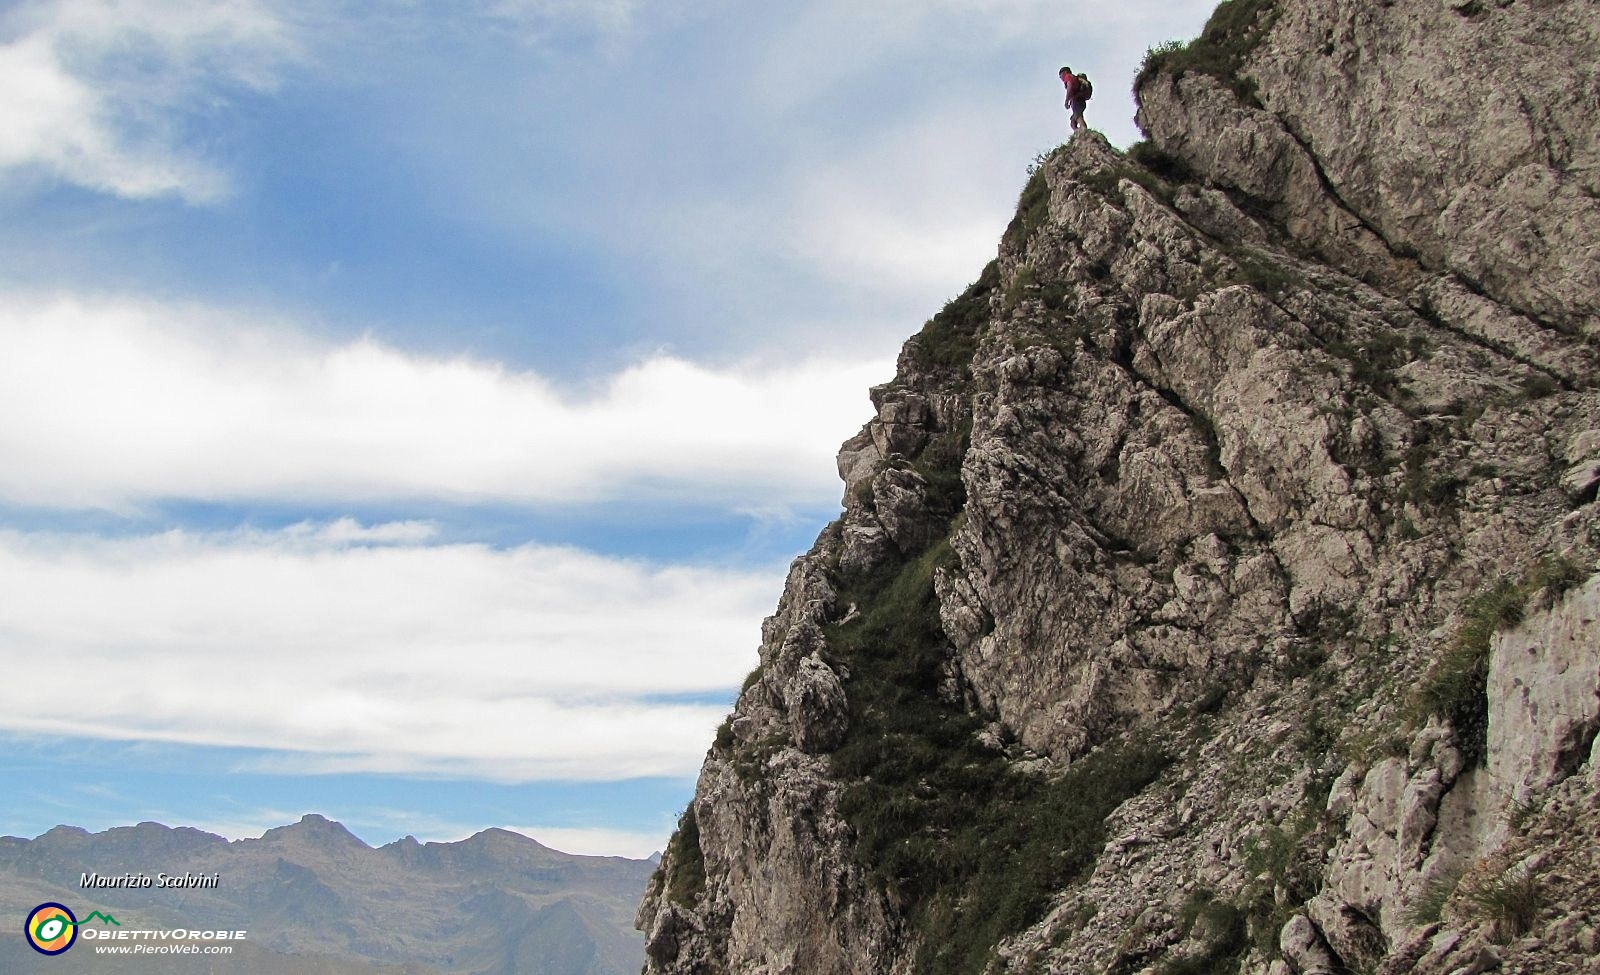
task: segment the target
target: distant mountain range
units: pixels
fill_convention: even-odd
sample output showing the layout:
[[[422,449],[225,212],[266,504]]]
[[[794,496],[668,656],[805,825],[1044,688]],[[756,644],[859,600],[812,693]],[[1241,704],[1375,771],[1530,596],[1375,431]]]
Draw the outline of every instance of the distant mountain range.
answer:
[[[93,834],[75,827],[59,826],[33,840],[0,836],[0,971],[10,975],[115,972],[121,975],[176,971],[197,975],[631,975],[643,965],[643,938],[633,930],[634,912],[656,862],[563,854],[517,833],[492,828],[456,843],[421,843],[410,836],[374,850],[336,822],[311,814],[296,824],[267,831],[261,838],[235,841],[191,828],[173,828],[149,822]],[[94,950],[105,943],[87,932],[174,929],[247,931],[231,955],[105,955]],[[50,957],[32,950],[23,938],[24,920],[35,906],[51,901],[65,905],[83,922],[96,910],[117,919],[116,929],[97,921],[79,926],[84,935],[64,956]],[[216,887],[160,887],[163,877],[187,876]],[[130,876],[136,887],[83,887],[85,873],[115,884]]]

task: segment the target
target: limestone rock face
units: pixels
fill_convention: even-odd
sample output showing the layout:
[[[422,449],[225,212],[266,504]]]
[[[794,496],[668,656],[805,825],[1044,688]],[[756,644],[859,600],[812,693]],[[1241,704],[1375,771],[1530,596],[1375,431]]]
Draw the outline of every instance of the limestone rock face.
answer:
[[[830,532],[813,552],[794,562],[778,612],[765,623],[759,675],[743,694],[725,740],[709,753],[686,822],[668,850],[639,911],[638,925],[647,935],[647,970],[665,972],[740,971],[771,975],[905,971],[897,925],[882,895],[865,882],[864,872],[851,857],[850,831],[836,811],[841,789],[829,773],[827,758],[812,753],[834,747],[844,732],[843,695],[838,676],[814,654],[823,646],[820,625],[836,614],[834,594],[823,568],[823,546],[838,547],[838,534]],[[676,875],[697,877],[681,902]]]
[[[1265,5],[1273,25],[1241,73],[1254,82],[1258,105],[1244,104],[1209,75],[1162,78],[1142,88],[1139,120],[1157,144],[1182,151],[1183,158],[1222,185],[1276,205],[1290,234],[1323,250],[1374,255],[1373,269],[1383,266],[1382,251],[1414,256],[1423,273],[1451,274],[1521,314],[1592,334],[1600,270],[1595,241],[1600,238],[1600,72],[1600,27],[1589,2],[1371,3],[1341,0],[1328,3],[1288,2]]]
[[[829,752],[840,744],[848,728],[848,714],[845,695],[837,674],[824,662],[813,655],[801,661],[794,681],[785,688],[785,697],[790,719],[790,735],[796,747],[807,753]]]
[[[904,346],[895,380],[871,391],[878,415],[840,450],[845,510],[796,564],[760,647],[760,667],[708,755],[693,805],[640,912],[653,973],[1035,972],[1456,973],[1467,971],[1589,972],[1600,937],[1600,722],[1600,502],[1600,211],[1596,211],[1600,6],[1586,0],[1232,1],[1207,34],[1225,55],[1158,62],[1138,87],[1148,146],[1128,157],[1089,131],[1050,154],[1030,180],[993,264]]]
[[[1490,715],[1487,767],[1493,781],[1514,801],[1526,801],[1571,775],[1586,761],[1600,731],[1600,622],[1600,581],[1599,577],[1573,593],[1547,596],[1553,605],[1496,638],[1488,678],[1488,698],[1496,703]]]

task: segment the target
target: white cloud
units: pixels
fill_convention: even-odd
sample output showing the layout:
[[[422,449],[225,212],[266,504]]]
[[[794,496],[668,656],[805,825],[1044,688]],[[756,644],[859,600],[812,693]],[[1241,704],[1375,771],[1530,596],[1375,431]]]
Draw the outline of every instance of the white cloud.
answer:
[[[656,831],[635,831],[599,828],[575,828],[544,826],[508,827],[513,831],[532,838],[544,845],[566,853],[591,856],[614,856],[643,859],[664,850],[674,827],[671,823]]]
[[[583,395],[566,395],[541,376],[474,359],[420,358],[367,339],[342,345],[319,342],[287,330],[224,322],[215,313],[145,304],[61,299],[0,305],[0,499],[38,506],[120,508],[160,498],[321,500],[376,499],[501,500],[524,504],[656,499],[749,506],[831,502],[840,490],[831,462],[838,445],[871,415],[865,389],[892,374],[890,363],[810,363],[713,369],[661,354],[610,376]]]
[[[960,286],[972,280],[997,251],[999,237],[1010,216],[1000,202],[1027,178],[1005,147],[1028,125],[1028,112],[1012,106],[945,105],[939,113],[915,118],[886,130],[847,154],[795,168],[792,181],[796,188],[785,223],[796,228],[790,239],[800,258],[841,284],[871,288],[923,304],[924,314],[937,309],[926,307],[930,293],[952,296]],[[966,140],[962,134],[986,130],[997,134],[993,140]]]
[[[490,18],[506,21],[532,31],[538,37],[551,23],[582,24],[604,33],[614,33],[626,30],[632,23],[640,5],[639,0],[487,0],[485,11]]]
[[[224,0],[178,4],[156,0],[56,0],[24,4],[9,13],[0,28],[9,39],[0,46],[0,85],[8,94],[0,103],[0,169],[33,169],[69,183],[131,199],[175,195],[196,203],[214,200],[227,192],[226,175],[183,145],[178,117],[222,88],[269,88],[279,65],[294,52],[288,29],[272,11],[253,0]]]
[[[272,754],[250,767],[258,771],[411,773],[522,781],[541,778],[604,779],[693,773],[725,706],[676,702],[671,696],[731,690],[754,663],[760,623],[781,585],[781,568],[747,572],[643,564],[566,548],[530,545],[509,550],[422,541],[407,526],[341,526],[203,535],[184,531],[122,539],[0,532],[0,591],[28,595],[0,603],[0,635],[9,665],[0,690],[0,727],[9,731],[266,749]]]
[[[849,139],[823,137],[775,161],[768,185],[732,200],[720,186],[697,186],[679,195],[626,201],[631,211],[649,214],[651,232],[629,241],[675,281],[689,268],[688,280],[739,281],[739,288],[719,297],[751,321],[751,333],[764,345],[797,348],[815,345],[893,350],[931,314],[973,280],[996,253],[1041,128],[1038,108],[1021,101],[991,104],[967,99],[917,112]],[[819,305],[794,309],[796,294],[805,302],[815,300],[808,290],[826,295]]]

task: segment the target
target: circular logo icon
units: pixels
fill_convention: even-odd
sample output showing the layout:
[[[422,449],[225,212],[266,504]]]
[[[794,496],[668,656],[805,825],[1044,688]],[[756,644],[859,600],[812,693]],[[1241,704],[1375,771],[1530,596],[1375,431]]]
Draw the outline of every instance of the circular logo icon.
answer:
[[[32,949],[46,955],[59,955],[68,950],[77,940],[77,919],[70,909],[58,903],[46,903],[38,906],[29,914],[25,927],[25,936]]]

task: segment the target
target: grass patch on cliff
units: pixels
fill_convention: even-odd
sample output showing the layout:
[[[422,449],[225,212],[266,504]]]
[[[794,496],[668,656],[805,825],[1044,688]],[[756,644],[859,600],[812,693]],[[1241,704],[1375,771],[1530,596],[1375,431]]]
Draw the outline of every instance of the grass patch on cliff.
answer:
[[[1442,511],[1453,507],[1466,482],[1455,471],[1448,456],[1451,443],[1460,433],[1450,427],[1470,426],[1471,419],[1453,421],[1447,428],[1425,421],[1419,426],[1415,440],[1405,451],[1402,461],[1402,479],[1399,489],[1399,500],[1426,510]]]
[[[1412,723],[1422,723],[1430,714],[1448,722],[1455,731],[1463,757],[1469,767],[1481,766],[1487,759],[1488,704],[1487,687],[1492,639],[1496,632],[1522,622],[1530,597],[1539,595],[1538,608],[1548,608],[1568,591],[1587,579],[1589,573],[1571,559],[1558,556],[1545,557],[1521,579],[1503,578],[1467,602],[1461,622],[1422,681],[1412,701]]]
[[[1014,217],[1005,231],[1003,239],[1008,244],[1019,249],[1028,236],[1048,219],[1048,209],[1050,193],[1044,166],[1042,162],[1030,171],[1029,178],[1021,192]]]
[[[1306,281],[1300,273],[1279,263],[1270,257],[1240,252],[1233,255],[1238,270],[1234,277],[1237,282],[1252,287],[1268,297],[1280,297],[1291,291],[1306,288]]]
[[[1242,71],[1249,56],[1266,36],[1278,16],[1275,0],[1223,0],[1209,18],[1199,37],[1187,42],[1170,42],[1148,49],[1134,84],[1135,92],[1157,74],[1166,73],[1177,79],[1191,72],[1210,75],[1229,87],[1245,102],[1258,106],[1255,81],[1242,76]]]
[[[1522,619],[1526,595],[1519,583],[1504,579],[1467,603],[1465,618],[1432,666],[1418,690],[1415,702],[1415,717],[1421,719],[1434,715],[1448,722],[1455,730],[1463,756],[1469,767],[1482,765],[1486,758],[1488,717],[1487,685],[1492,637],[1499,629],[1515,625]]]
[[[1363,336],[1330,340],[1325,347],[1328,352],[1348,363],[1352,379],[1367,386],[1379,396],[1392,401],[1401,399],[1404,393],[1397,370],[1414,356],[1424,351],[1417,336],[1406,337],[1398,332],[1375,330]]]
[[[677,829],[669,841],[663,863],[671,865],[666,880],[666,897],[672,903],[691,908],[697,903],[704,891],[706,883],[705,865],[701,849],[697,819],[691,803],[680,817]]]
[[[1198,890],[1191,894],[1179,914],[1179,927],[1184,939],[1192,938],[1200,944],[1200,951],[1164,959],[1155,969],[1156,975],[1236,975],[1250,946],[1247,918],[1244,912],[1229,902],[1217,900],[1209,890]]]
[[[1247,919],[1247,930],[1256,949],[1269,958],[1279,951],[1278,936],[1283,926],[1323,885],[1323,863],[1332,838],[1322,827],[1322,809],[1320,801],[1303,802],[1279,824],[1267,826],[1244,842],[1246,868],[1253,879],[1241,893],[1236,905]]]
[[[978,279],[960,295],[948,302],[906,345],[905,354],[916,367],[923,371],[943,373],[964,380],[971,377],[971,364],[981,333],[990,320],[990,297],[999,285],[1000,272],[997,262],[991,261],[983,270]]]
[[[1459,887],[1465,915],[1473,919],[1490,924],[1490,939],[1503,945],[1530,932],[1546,899],[1544,884],[1533,871],[1524,866],[1515,866],[1498,873],[1479,873],[1465,879]]]
[[[1024,297],[1031,291],[1037,290],[1037,274],[1033,268],[1025,266],[1017,271],[1009,285],[1005,289],[1002,300],[1002,311],[1008,315]]]
[[[917,557],[887,567],[840,593],[861,608],[858,618],[833,628],[829,643],[849,669],[850,732],[833,757],[834,772],[847,783],[839,810],[856,832],[856,856],[908,919],[919,947],[918,971],[930,975],[976,975],[989,964],[997,942],[1042,918],[1052,894],[1089,869],[1106,841],[1104,820],[1120,804],[1155,780],[1168,761],[1156,747],[1139,742],[1099,749],[1054,778],[1018,771],[1000,754],[977,743],[983,719],[940,697],[949,651],[938,615],[933,576],[954,557],[947,541],[940,541]]]
[[[1121,181],[1127,179],[1139,185],[1154,196],[1170,205],[1173,198],[1173,191],[1155,174],[1143,166],[1131,165],[1120,165],[1093,170],[1078,177],[1082,183],[1107,200],[1118,202],[1122,201]]]
[[[1429,879],[1406,907],[1402,916],[1406,923],[1414,927],[1419,927],[1440,922],[1446,904],[1460,883],[1462,873],[1458,870],[1445,872]]]
[[[971,415],[967,415],[953,428],[942,432],[927,443],[912,465],[913,469],[924,478],[926,485],[926,505],[929,511],[946,518],[952,517],[963,508],[966,498],[965,486],[961,479],[961,465],[970,444],[972,425]]]

